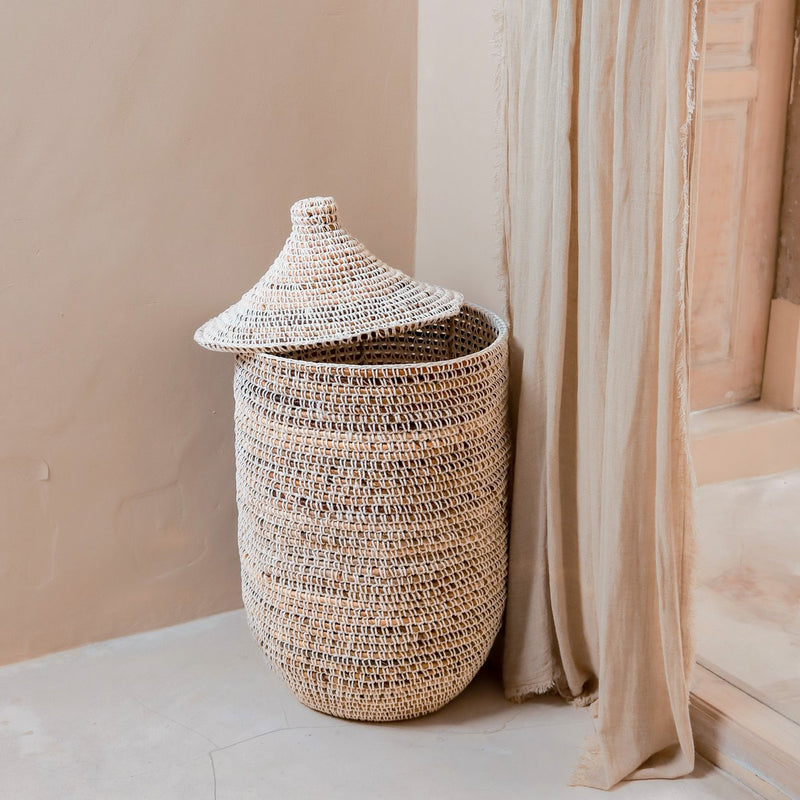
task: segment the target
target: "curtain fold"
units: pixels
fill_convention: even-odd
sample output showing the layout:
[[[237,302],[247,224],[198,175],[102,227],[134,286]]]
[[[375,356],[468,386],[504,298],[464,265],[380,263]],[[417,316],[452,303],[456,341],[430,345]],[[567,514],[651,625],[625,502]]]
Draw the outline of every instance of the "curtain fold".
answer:
[[[501,127],[504,138],[500,188],[510,317],[512,324],[512,401],[516,438],[504,668],[505,691],[512,700],[554,689],[577,703],[594,703],[595,733],[573,778],[576,783],[608,789],[623,778],[677,777],[693,770],[694,754],[688,707],[688,675],[693,660],[688,616],[692,533],[692,482],[687,439],[687,264],[689,133],[693,104],[692,77],[696,44],[695,5],[688,0],[506,0],[499,5]]]

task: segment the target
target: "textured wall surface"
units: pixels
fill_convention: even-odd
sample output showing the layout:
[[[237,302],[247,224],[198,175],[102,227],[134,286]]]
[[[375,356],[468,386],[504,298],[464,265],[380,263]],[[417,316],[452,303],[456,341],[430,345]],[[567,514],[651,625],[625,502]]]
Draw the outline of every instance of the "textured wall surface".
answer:
[[[499,240],[495,209],[495,119],[496,103],[493,87],[495,64],[492,54],[493,24],[492,3],[481,0],[419,0],[418,81],[418,206],[416,260],[417,278],[461,290],[468,299],[505,314],[505,301],[498,275]]]
[[[798,51],[796,46],[794,56],[793,85],[791,91],[791,100],[788,115],[782,206],[781,213],[780,238],[775,292],[775,296],[786,299],[796,304],[800,304],[800,70],[797,63]],[[795,26],[796,37],[800,26],[800,6]]]
[[[0,187],[0,510],[0,663],[240,606],[233,473],[232,357],[204,352],[192,342],[193,328],[235,300],[262,274],[288,235],[290,202],[310,194],[335,194],[345,224],[382,258],[401,268],[412,269],[415,214],[416,3],[405,0],[296,0],[292,2],[222,3],[217,0],[140,0],[120,3],[7,0],[0,7]]]

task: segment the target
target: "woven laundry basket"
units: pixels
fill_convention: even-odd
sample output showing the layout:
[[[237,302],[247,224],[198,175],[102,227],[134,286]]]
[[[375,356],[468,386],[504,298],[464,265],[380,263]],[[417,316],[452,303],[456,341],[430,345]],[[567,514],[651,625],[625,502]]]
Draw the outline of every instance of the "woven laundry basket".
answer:
[[[422,284],[383,264],[339,226],[333,198],[310,198],[292,206],[293,231],[280,255],[261,281],[236,304],[198,330],[195,339],[205,347],[237,353],[234,382],[237,488],[243,599],[251,629],[272,665],[300,701],[320,711],[352,720],[399,720],[435,711],[463,690],[483,663],[500,627],[505,600],[509,442],[507,415],[507,326],[498,316],[464,302],[459,294]]]

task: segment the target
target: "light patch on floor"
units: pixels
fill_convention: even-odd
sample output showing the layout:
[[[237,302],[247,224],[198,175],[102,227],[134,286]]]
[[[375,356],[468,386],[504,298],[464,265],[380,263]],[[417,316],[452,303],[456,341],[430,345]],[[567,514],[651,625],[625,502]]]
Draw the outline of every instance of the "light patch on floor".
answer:
[[[780,712],[800,723],[800,470],[779,475],[707,485],[700,488],[697,495],[698,529],[698,595],[696,599],[696,639],[700,658],[712,669]]]
[[[105,800],[233,800],[394,799],[447,800],[539,798],[599,798],[597,791],[566,786],[590,724],[589,712],[548,696],[520,706],[506,702],[494,677],[482,673],[462,695],[438,713],[400,724],[367,724],[348,722],[313,712],[296,702],[266,665],[248,631],[243,612],[237,611],[150,633],[123,638],[0,668],[0,796],[22,800],[101,798]],[[751,800],[756,796],[701,760],[693,776],[679,781],[646,781],[623,784],[613,795],[627,800]]]

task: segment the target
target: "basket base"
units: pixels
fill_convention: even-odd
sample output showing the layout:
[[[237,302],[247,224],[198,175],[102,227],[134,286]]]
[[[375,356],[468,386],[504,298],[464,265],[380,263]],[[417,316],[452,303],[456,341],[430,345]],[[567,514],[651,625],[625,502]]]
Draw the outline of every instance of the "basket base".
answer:
[[[364,722],[394,722],[413,719],[436,712],[460,695],[473,680],[485,662],[501,626],[499,622],[485,645],[471,653],[467,662],[462,658],[449,665],[440,663],[435,666],[423,663],[416,673],[403,672],[401,677],[393,665],[387,665],[383,671],[378,663],[363,664],[364,670],[353,670],[362,676],[331,680],[328,673],[313,668],[310,662],[300,663],[282,658],[286,653],[272,641],[262,639],[262,633],[248,610],[248,621],[254,637],[260,644],[268,665],[283,681],[291,693],[300,703],[313,710],[336,718]],[[406,653],[404,657],[413,659],[413,654]]]

